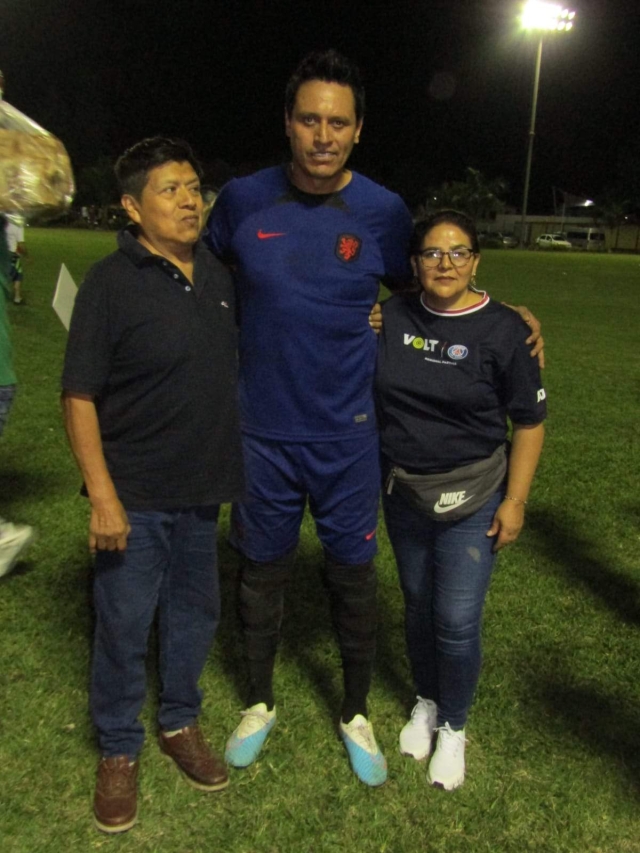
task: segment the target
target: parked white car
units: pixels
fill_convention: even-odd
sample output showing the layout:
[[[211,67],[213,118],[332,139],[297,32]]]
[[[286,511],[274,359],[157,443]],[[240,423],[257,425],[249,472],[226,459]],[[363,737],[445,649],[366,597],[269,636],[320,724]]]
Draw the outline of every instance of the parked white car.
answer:
[[[519,239],[512,235],[506,235],[502,234],[499,235],[503,245],[506,248],[516,248],[519,244]]]
[[[567,240],[563,234],[559,234],[543,234],[538,237],[536,241],[538,248],[543,249],[562,249],[566,250],[572,248],[572,244]]]

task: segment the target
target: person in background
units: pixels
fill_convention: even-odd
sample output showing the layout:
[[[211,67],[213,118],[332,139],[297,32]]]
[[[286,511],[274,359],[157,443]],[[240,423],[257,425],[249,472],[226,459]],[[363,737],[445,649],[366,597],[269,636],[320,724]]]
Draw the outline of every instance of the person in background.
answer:
[[[6,308],[7,302],[12,298],[11,277],[11,258],[5,232],[6,218],[0,213],[0,436],[2,435],[16,391],[16,377],[13,367],[12,348],[9,324]],[[31,526],[23,524],[16,524],[0,518],[0,576],[7,575],[35,537],[35,532]]]
[[[208,746],[198,723],[203,695],[198,684],[220,617],[216,540],[219,505],[242,495],[243,473],[237,405],[237,337],[232,276],[199,241],[202,219],[199,166],[188,144],[159,136],[134,145],[115,164],[122,204],[133,224],[119,233],[117,250],[92,268],[77,295],[68,339],[62,383],[66,429],[90,503],[89,549],[95,554],[94,599],[96,621],[89,702],[101,749],[94,800],[95,825],[106,834],[127,831],[137,818],[137,775],[145,731],[138,718],[145,699],[145,656],[154,615],[158,613],[160,696],[158,715],[160,749],[176,763],[191,786],[203,791],[219,791],[229,783],[225,765]]]
[[[22,216],[12,216],[7,217],[6,235],[11,259],[11,270],[10,275],[13,291],[13,304],[18,305],[24,305],[24,299],[22,293],[22,284],[24,275],[23,266],[23,259],[27,257],[27,252],[25,244],[24,229],[24,220]]]
[[[480,673],[481,655],[480,636],[482,612],[497,551],[516,540],[522,527],[530,488],[542,447],[546,406],[538,363],[530,358],[526,326],[518,315],[475,286],[480,257],[476,227],[468,215],[445,209],[416,224],[411,243],[411,265],[421,288],[415,295],[395,295],[383,305],[384,322],[379,345],[376,391],[381,440],[384,517],[396,560],[405,603],[407,649],[418,701],[400,735],[400,750],[420,761],[430,756],[434,734],[438,739],[426,773],[429,783],[451,791],[463,783],[465,772],[465,725]],[[509,421],[513,437],[508,441]]]

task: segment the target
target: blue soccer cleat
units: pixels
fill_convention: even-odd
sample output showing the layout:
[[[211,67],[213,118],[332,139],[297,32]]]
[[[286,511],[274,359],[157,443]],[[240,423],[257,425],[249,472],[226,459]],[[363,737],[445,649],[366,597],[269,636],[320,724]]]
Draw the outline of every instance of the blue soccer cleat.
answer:
[[[340,734],[347,750],[352,768],[357,777],[364,783],[373,787],[382,785],[387,779],[387,763],[377,744],[371,723],[361,715],[356,715],[350,723],[346,724],[341,721],[339,726]]]
[[[276,720],[276,711],[275,707],[269,712],[265,703],[259,703],[241,712],[242,719],[240,724],[231,735],[226,745],[225,756],[227,763],[236,768],[242,768],[251,765],[257,758],[269,733],[275,724]]]

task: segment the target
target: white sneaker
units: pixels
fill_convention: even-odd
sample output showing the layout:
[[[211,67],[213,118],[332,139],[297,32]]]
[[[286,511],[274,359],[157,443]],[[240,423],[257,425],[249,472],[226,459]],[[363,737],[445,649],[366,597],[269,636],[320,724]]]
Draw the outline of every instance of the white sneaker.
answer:
[[[412,756],[416,760],[420,761],[428,757],[431,752],[432,741],[437,725],[437,706],[434,701],[417,696],[417,703],[411,713],[411,717],[400,733],[399,740],[400,752],[404,755]]]
[[[7,574],[13,567],[24,550],[32,542],[35,537],[35,531],[31,526],[27,525],[14,524],[10,522],[0,522],[0,576]]]
[[[437,728],[438,736],[436,748],[427,770],[427,781],[432,785],[450,791],[462,785],[464,781],[465,771],[465,762],[464,755],[466,739],[464,729],[456,731],[452,730],[448,722],[445,725]]]

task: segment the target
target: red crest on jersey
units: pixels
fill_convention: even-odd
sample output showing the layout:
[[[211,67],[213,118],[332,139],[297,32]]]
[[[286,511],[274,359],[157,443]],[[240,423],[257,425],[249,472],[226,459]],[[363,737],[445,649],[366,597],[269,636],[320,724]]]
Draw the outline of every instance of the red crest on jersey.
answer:
[[[335,251],[337,257],[341,260],[347,263],[354,261],[358,258],[361,250],[362,242],[360,238],[351,234],[342,234],[338,236]]]

